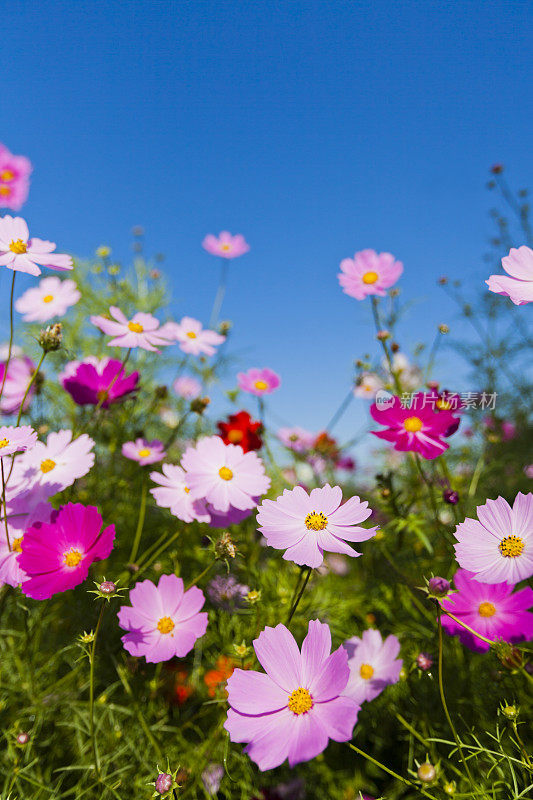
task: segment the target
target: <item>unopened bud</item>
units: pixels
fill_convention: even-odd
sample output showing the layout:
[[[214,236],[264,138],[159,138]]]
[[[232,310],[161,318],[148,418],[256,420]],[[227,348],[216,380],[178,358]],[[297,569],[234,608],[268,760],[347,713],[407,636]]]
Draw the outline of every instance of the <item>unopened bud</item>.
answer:
[[[190,411],[198,414],[202,415],[210,402],[210,397],[204,397],[202,398],[196,398],[191,401],[190,406]]]
[[[502,714],[509,720],[512,721],[516,720],[519,714],[519,709],[514,705],[504,705],[500,706]]]
[[[161,276],[161,272],[154,268],[149,271],[149,277],[153,280],[158,280]]]
[[[161,794],[167,793],[172,789],[174,781],[172,775],[165,773],[160,773],[157,778],[155,784],[156,791]]]
[[[416,659],[417,666],[424,671],[428,671],[433,665],[433,658],[429,654],[420,652]]]
[[[454,795],[456,791],[457,786],[455,781],[448,781],[443,784],[443,789],[445,793],[446,794],[450,796]]]
[[[503,172],[504,167],[502,163],[496,163],[490,168],[490,172],[495,175],[500,174]]]
[[[56,351],[61,347],[62,337],[62,323],[55,323],[40,331],[39,343],[45,353]]]
[[[445,489],[443,493],[443,500],[447,503],[453,505],[457,505],[459,499],[459,495],[457,491],[449,489]]]
[[[244,640],[239,644],[233,644],[233,649],[235,653],[239,658],[243,658],[250,652],[250,648],[246,644]]]
[[[111,581],[104,581],[99,585],[99,589],[102,594],[109,596],[115,593],[117,588],[115,583]]]
[[[439,598],[444,597],[447,595],[450,589],[450,585],[449,581],[439,576],[435,576],[428,580],[428,591],[431,596]]]
[[[445,334],[449,333],[449,326],[445,324],[440,324],[439,326],[439,330],[441,334]]]
[[[520,650],[507,642],[501,641],[496,643],[494,649],[497,656],[503,666],[510,670],[519,669],[523,664],[523,657]]]
[[[28,733],[26,732],[22,732],[17,735],[16,740],[17,744],[21,746],[22,746],[26,745],[29,741],[30,738]]]
[[[391,350],[394,354],[395,353],[399,352],[400,348],[400,345],[396,342],[392,342],[391,345]]]
[[[222,335],[226,336],[232,328],[233,327],[233,323],[229,320],[224,320],[219,323],[219,333]]]
[[[438,280],[438,284],[443,286],[447,284],[448,282],[448,277],[446,276],[441,276]]]
[[[436,773],[435,767],[429,762],[425,762],[420,765],[417,771],[418,778],[424,783],[431,783],[435,779]]]
[[[391,333],[387,330],[381,330],[377,332],[376,337],[379,341],[384,341],[388,340],[391,336]]]
[[[252,605],[260,601],[261,599],[261,591],[259,590],[251,590],[247,593],[246,598],[247,602]]]

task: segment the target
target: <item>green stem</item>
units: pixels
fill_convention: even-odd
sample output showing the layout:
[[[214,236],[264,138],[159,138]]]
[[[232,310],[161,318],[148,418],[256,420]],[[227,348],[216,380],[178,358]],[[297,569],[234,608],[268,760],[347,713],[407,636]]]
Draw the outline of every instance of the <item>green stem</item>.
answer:
[[[164,550],[168,548],[171,543],[180,535],[181,531],[177,531],[172,535],[168,541],[164,543],[157,549],[152,554],[133,576],[136,580],[140,577]]]
[[[17,418],[16,425],[19,426],[25,402],[31,388],[36,379],[40,369],[47,354],[47,352],[43,350],[41,357],[37,366],[32,375],[28,384],[20,406]]]
[[[310,578],[312,571],[312,567],[307,567],[307,572],[301,588],[293,605],[288,617],[286,624],[288,626],[292,619],[302,597]]]
[[[378,339],[381,343],[389,369],[398,397],[400,397],[402,393],[402,388],[398,376],[393,368],[393,364],[390,352],[386,342],[384,339]],[[375,296],[371,296],[371,304],[377,335],[383,330],[379,312],[379,301]]]
[[[354,398],[353,386],[349,391],[327,425],[325,431],[331,432],[343,415],[351,403]]]
[[[95,631],[90,654],[90,674],[89,697],[90,733],[93,756],[94,768],[100,778],[100,767],[98,757],[96,742],[94,718],[94,676],[95,654],[97,639],[107,601],[105,599],[102,603]]]
[[[13,320],[13,310],[14,292],[16,273],[14,270],[13,273],[10,297],[10,334],[7,359],[4,365],[4,373],[0,390],[0,400],[2,397],[6,380],[8,369],[11,358],[14,331]]]
[[[495,642],[485,637],[477,632],[469,626],[463,622],[447,610],[441,608],[441,612],[450,618],[473,635],[490,645],[494,645]]]
[[[348,743],[348,746],[357,753],[372,763],[379,768],[406,785],[414,788],[426,797],[431,798],[431,800],[438,800],[435,796],[427,792],[412,781],[398,774],[380,762],[351,743]]]
[[[221,266],[220,279],[211,314],[209,326],[213,330],[217,324],[219,316],[222,306],[226,291],[227,280],[229,263],[227,259],[223,259]]]
[[[438,509],[433,485],[425,473],[421,463],[419,454],[415,452],[413,455],[417,469],[428,490],[428,493],[436,524],[440,527],[441,523],[438,514]]]
[[[137,527],[128,562],[129,564],[133,564],[137,555],[141,539],[144,523],[146,511],[147,491],[147,483],[146,474],[143,468],[141,494],[141,500],[138,520]]]
[[[484,467],[485,456],[483,452],[480,456],[477,462],[472,478],[468,492],[468,497],[471,498],[473,497],[477,489],[478,483]]]
[[[215,561],[213,561],[198,575],[190,582],[186,588],[186,591],[196,584],[214,567]]]

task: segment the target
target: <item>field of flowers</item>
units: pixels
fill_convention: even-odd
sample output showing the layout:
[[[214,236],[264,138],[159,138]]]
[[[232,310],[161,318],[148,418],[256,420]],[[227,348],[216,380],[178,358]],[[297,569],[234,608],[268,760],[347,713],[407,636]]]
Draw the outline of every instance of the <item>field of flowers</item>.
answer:
[[[186,315],[176,322],[159,262],[144,256],[142,229],[134,229],[134,259],[129,269],[115,263],[110,248],[101,246],[91,262],[56,252],[56,243],[35,237],[31,222],[18,215],[28,193],[32,164],[0,145],[0,268],[12,289],[1,298],[10,333],[0,355],[0,628],[1,800],[237,798],[241,800],[356,800],[360,798],[475,798],[517,800],[533,797],[533,743],[528,727],[533,679],[533,588],[533,454],[531,430],[531,325],[522,306],[533,301],[533,249],[526,192],[511,191],[498,164],[491,171],[495,226],[486,284],[465,288],[452,278],[440,278],[441,289],[457,302],[457,323],[469,336],[455,341],[452,322],[437,327],[434,341],[408,355],[399,346],[407,303],[400,292],[404,265],[392,254],[363,249],[340,263],[338,300],[370,305],[375,323],[375,353],[355,353],[353,384],[328,425],[318,432],[272,425],[268,396],[283,391],[283,378],[267,366],[236,365],[231,352],[232,323],[222,319],[226,277],[232,258],[245,257],[250,247],[242,235],[207,235],[202,244],[221,276],[208,325]],[[368,431],[363,438],[371,468],[357,469],[352,454],[355,442],[339,442],[334,430],[354,396],[368,398]],[[443,346],[456,361],[471,364],[471,392],[443,385],[437,367]],[[210,396],[224,396],[229,413],[219,420],[211,412]],[[17,289],[18,272],[35,277],[24,292]]]

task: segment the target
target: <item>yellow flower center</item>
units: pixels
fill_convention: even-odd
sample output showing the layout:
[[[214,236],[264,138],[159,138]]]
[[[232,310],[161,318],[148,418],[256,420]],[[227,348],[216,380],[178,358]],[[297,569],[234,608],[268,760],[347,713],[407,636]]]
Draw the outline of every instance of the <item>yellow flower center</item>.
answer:
[[[228,433],[228,439],[230,443],[236,444],[242,441],[244,435],[242,431],[240,430],[230,430]]]
[[[0,440],[0,448],[4,448],[8,446],[10,442],[9,439],[5,438],[4,438]]]
[[[52,302],[54,298],[52,294],[51,296],[50,294],[43,297],[42,300],[44,303],[48,303]]]
[[[189,331],[185,334],[191,339],[193,339],[197,338],[197,334],[193,331]]]
[[[496,609],[494,605],[490,602],[482,602],[478,608],[478,612],[480,616],[485,617],[492,617],[496,613]]]
[[[364,284],[372,284],[376,283],[379,278],[379,275],[374,271],[369,271],[365,273],[364,274],[362,278]]]
[[[260,391],[264,391],[268,389],[268,385],[265,381],[261,380],[259,380],[254,383],[255,388],[259,390]]]
[[[190,494],[190,488],[186,486],[183,487],[184,492],[188,494],[189,492]]]
[[[221,249],[226,252],[230,250],[231,249],[231,245],[229,243],[225,243],[221,245]]]
[[[503,556],[513,558],[520,556],[524,550],[525,544],[523,540],[519,536],[513,535],[509,535],[501,540],[498,548]]]
[[[0,173],[0,180],[3,181],[8,182],[13,180],[15,176],[14,172],[8,169],[6,169]]]
[[[421,430],[423,426],[422,422],[417,416],[413,416],[405,419],[403,424],[406,431],[411,432],[417,432]]]
[[[298,716],[309,711],[313,706],[313,700],[311,695],[307,689],[300,687],[292,692],[289,697],[288,704],[288,709]]]
[[[365,663],[360,666],[360,676],[365,680],[371,679],[374,673],[374,668],[370,665]]]
[[[55,468],[56,464],[56,462],[49,458],[44,460],[41,463],[40,468],[43,473],[47,473],[51,471]]]
[[[22,546],[23,536],[17,538],[15,538],[12,543],[12,551],[18,553],[22,552]]]
[[[64,553],[63,561],[67,567],[75,567],[79,564],[83,557],[82,553],[78,550],[72,549]]]
[[[308,514],[305,519],[305,524],[308,530],[320,531],[325,529],[328,523],[328,519],[322,512],[317,512],[313,510],[313,511]]]
[[[148,457],[151,453],[151,450],[147,448],[143,448],[138,451],[138,456],[142,458]]]
[[[219,469],[219,475],[223,480],[228,481],[232,479],[233,478],[233,474],[232,470],[227,467],[224,466]]]
[[[138,323],[130,321],[129,323],[128,321],[128,327],[130,331],[137,333],[142,333],[144,329],[142,325]]]
[[[11,189],[9,186],[1,185],[0,188],[0,195],[5,197],[10,195],[11,193]]]
[[[157,627],[160,633],[165,634],[171,633],[175,626],[173,621],[170,617],[167,616],[160,618],[157,624]]]
[[[439,398],[436,402],[435,404],[437,409],[442,410],[451,410],[452,408],[452,403],[442,398]]]
[[[27,251],[27,244],[20,239],[12,240],[9,246],[9,248],[13,253],[18,254],[25,254]]]

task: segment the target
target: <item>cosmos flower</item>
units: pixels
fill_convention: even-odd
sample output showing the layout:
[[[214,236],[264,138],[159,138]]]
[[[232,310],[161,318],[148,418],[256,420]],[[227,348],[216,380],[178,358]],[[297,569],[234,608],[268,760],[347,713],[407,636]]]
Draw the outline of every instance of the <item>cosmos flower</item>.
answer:
[[[206,507],[210,517],[208,524],[213,528],[221,528],[226,529],[231,525],[238,524],[252,515],[253,508],[242,510],[240,510],[230,506],[227,512],[216,511],[213,506],[208,503]],[[259,501],[259,497],[253,497],[254,505],[254,509]]]
[[[380,377],[374,373],[366,372],[361,374],[353,391],[354,397],[372,400],[375,398],[377,391],[384,388],[384,384]]]
[[[469,518],[457,526],[455,536],[458,542],[455,546],[455,555],[459,565],[475,574],[475,579],[482,583],[497,583],[505,581],[510,584],[515,584],[533,575],[533,494],[518,493],[512,508],[504,498],[499,497],[495,500],[489,500],[483,505],[477,507],[478,520]]]
[[[235,414],[231,414],[226,422],[220,421],[217,424],[220,437],[225,444],[239,444],[245,453],[254,450],[259,450],[262,446],[262,440],[258,434],[262,429],[262,422],[253,420],[248,412],[241,411]]]
[[[328,625],[312,620],[300,651],[293,636],[285,626],[280,624],[273,628],[267,626],[253,643],[257,657],[266,673],[249,670],[235,669],[227,684],[229,709],[225,727],[233,742],[248,742],[245,751],[262,771],[277,767],[287,759],[291,768],[297,764],[314,758],[326,748],[329,739],[342,742],[351,739],[359,708],[355,701],[343,695],[349,676],[348,655],[342,646],[331,654],[331,634]]]
[[[22,272],[36,276],[41,274],[40,265],[57,270],[70,270],[73,266],[71,257],[67,255],[54,253],[55,243],[35,238],[30,238],[28,227],[24,219],[7,215],[0,218],[0,264],[14,271]]]
[[[260,397],[273,392],[280,386],[281,381],[279,376],[273,371],[268,368],[250,368],[246,373],[240,372],[237,376],[239,388],[253,395]]]
[[[501,639],[511,643],[533,639],[533,614],[528,611],[533,605],[533,589],[527,587],[513,593],[514,585],[505,582],[493,584],[479,582],[476,578],[475,574],[460,568],[455,574],[454,581],[457,591],[447,598],[440,601],[441,606],[482,636],[493,641]],[[450,635],[458,635],[462,644],[474,651],[485,652],[489,650],[490,645],[472,634],[445,614],[441,616],[443,629]]]
[[[42,279],[37,287],[29,288],[15,303],[15,310],[24,315],[23,320],[29,322],[44,322],[54,318],[64,316],[69,308],[77,303],[82,298],[75,282],[69,279],[63,281],[54,275]]]
[[[195,446],[189,446],[182,457],[181,463],[186,472],[186,480],[193,498],[204,498],[216,511],[227,512],[231,507],[242,510],[253,508],[256,504],[255,498],[265,493],[270,485],[270,480],[266,474],[263,462],[254,452],[245,453],[239,445],[226,444],[217,436],[199,438]]]
[[[162,474],[154,471],[150,473],[151,480],[160,485],[150,490],[158,507],[169,508],[171,513],[179,519],[185,522],[191,522],[195,520],[201,522],[209,522],[211,516],[207,513],[204,499],[193,499],[186,481],[186,474],[181,467],[169,464],[162,464]]]
[[[340,266],[341,272],[337,275],[344,292],[355,299],[362,300],[370,295],[385,296],[386,290],[395,284],[403,272],[403,263],[395,260],[394,256],[386,252],[378,253],[370,248],[356,253],[353,259],[347,258],[342,260]]]
[[[230,612],[242,605],[245,598],[249,591],[249,586],[238,583],[234,575],[218,575],[209,582],[207,589],[207,593],[212,603],[226,611]]]
[[[102,530],[102,519],[96,507],[70,503],[52,513],[50,522],[36,522],[24,534],[22,550],[18,557],[20,567],[28,576],[22,587],[24,594],[36,600],[48,599],[53,595],[75,587],[87,578],[90,566],[94,561],[106,559],[112,550],[115,536],[115,528],[112,524]]]
[[[403,661],[397,658],[400,650],[400,643],[396,636],[391,634],[384,641],[379,630],[367,629],[360,638],[356,636],[346,641],[344,645],[349,659],[350,677],[344,694],[361,704],[366,701],[370,701],[380,694],[387,685],[393,684],[398,681]]]
[[[37,435],[31,426],[0,426],[0,458],[22,452],[30,449],[35,446],[37,439]]]
[[[371,515],[372,511],[368,507],[368,502],[363,502],[356,496],[350,498],[342,505],[342,491],[340,487],[332,487],[327,483],[324,487],[313,489],[309,495],[300,485],[291,490],[286,489],[275,501],[265,499],[258,509],[257,522],[261,533],[265,536],[268,545],[278,549],[287,549],[282,558],[317,569],[324,561],[324,551],[344,554],[354,557],[361,555],[346,543],[366,541],[375,535],[377,527],[367,529],[358,525]]]
[[[204,239],[202,243],[203,248],[212,255],[219,256],[228,259],[232,259],[247,253],[251,249],[241,234],[233,235],[226,231],[222,231],[218,238],[211,234],[207,235]]]
[[[284,446],[299,453],[305,452],[313,447],[316,438],[315,434],[300,427],[296,426],[291,428],[287,427],[281,428],[277,431],[277,436]]]
[[[156,346],[167,346],[173,343],[170,338],[165,332],[157,319],[148,313],[138,312],[129,320],[118,307],[111,306],[109,311],[113,319],[102,316],[91,316],[91,322],[104,333],[114,337],[108,344],[108,346],[131,348],[139,347],[149,351],[160,352]]]
[[[74,439],[72,430],[61,430],[49,433],[46,443],[38,441],[34,447],[17,458],[13,467],[12,481],[14,485],[25,485],[29,487],[49,485],[54,493],[61,491],[72,484],[77,479],[87,474],[94,464],[95,457],[92,451],[95,443],[86,433]]]
[[[139,374],[136,370],[127,376],[123,364],[119,360],[107,358],[100,359],[93,356],[89,356],[82,361],[74,361],[67,363],[65,369],[58,377],[64,388],[71,396],[75,403],[79,405],[96,405],[104,398],[101,407],[106,408],[137,389],[139,381]]]
[[[215,354],[217,346],[221,344],[225,341],[225,337],[213,330],[207,329],[203,329],[201,322],[193,318],[187,317],[183,317],[180,323],[170,322],[166,323],[161,330],[166,335],[173,340],[179,342],[179,347],[183,352],[197,356],[202,355],[211,356]]]
[[[199,381],[192,377],[187,376],[183,376],[176,379],[173,384],[173,388],[176,394],[184,399],[191,400],[199,396],[202,390],[202,386]]]
[[[34,372],[35,366],[31,359],[24,355],[15,357],[11,356],[8,367],[2,395],[0,401],[0,411],[7,416],[17,413],[23,400],[27,388]],[[36,389],[34,382],[29,391],[24,404],[23,410],[26,411],[29,407],[31,400],[35,393]],[[4,381],[4,376],[7,359],[7,354],[0,364],[0,387]]]
[[[394,449],[402,452],[407,451],[417,452],[427,459],[433,459],[442,454],[450,446],[441,439],[447,435],[453,415],[449,412],[437,412],[428,404],[416,401],[419,395],[415,395],[413,399],[415,406],[411,408],[403,408],[398,397],[392,397],[387,405],[379,406],[375,403],[370,407],[370,413],[374,420],[388,428],[383,431],[372,431],[373,435],[390,442],[394,444]]]
[[[144,656],[147,662],[156,663],[170,660],[173,656],[183,657],[192,649],[197,639],[204,636],[209,618],[206,612],[199,612],[205,601],[204,593],[195,585],[185,592],[182,579],[172,574],[161,576],[157,587],[151,580],[145,580],[136,584],[129,594],[131,606],[122,606],[118,611],[119,626],[128,632],[121,638],[125,648],[131,655],[138,657]]]
[[[32,171],[32,166],[30,161],[26,157],[13,155],[7,148],[0,144],[0,207],[6,207],[15,211],[19,210],[27,199],[29,188],[29,177]]]
[[[508,276],[496,275],[491,275],[486,282],[490,291],[502,295],[508,296],[514,304],[521,305],[533,301],[533,250],[526,246],[522,246],[517,249],[511,248],[509,254],[502,259],[502,266]]]
[[[142,466],[152,464],[162,460],[166,454],[163,443],[158,440],[153,440],[149,442],[143,438],[139,438],[134,441],[125,442],[122,446],[122,454],[126,457],[137,462]]]

